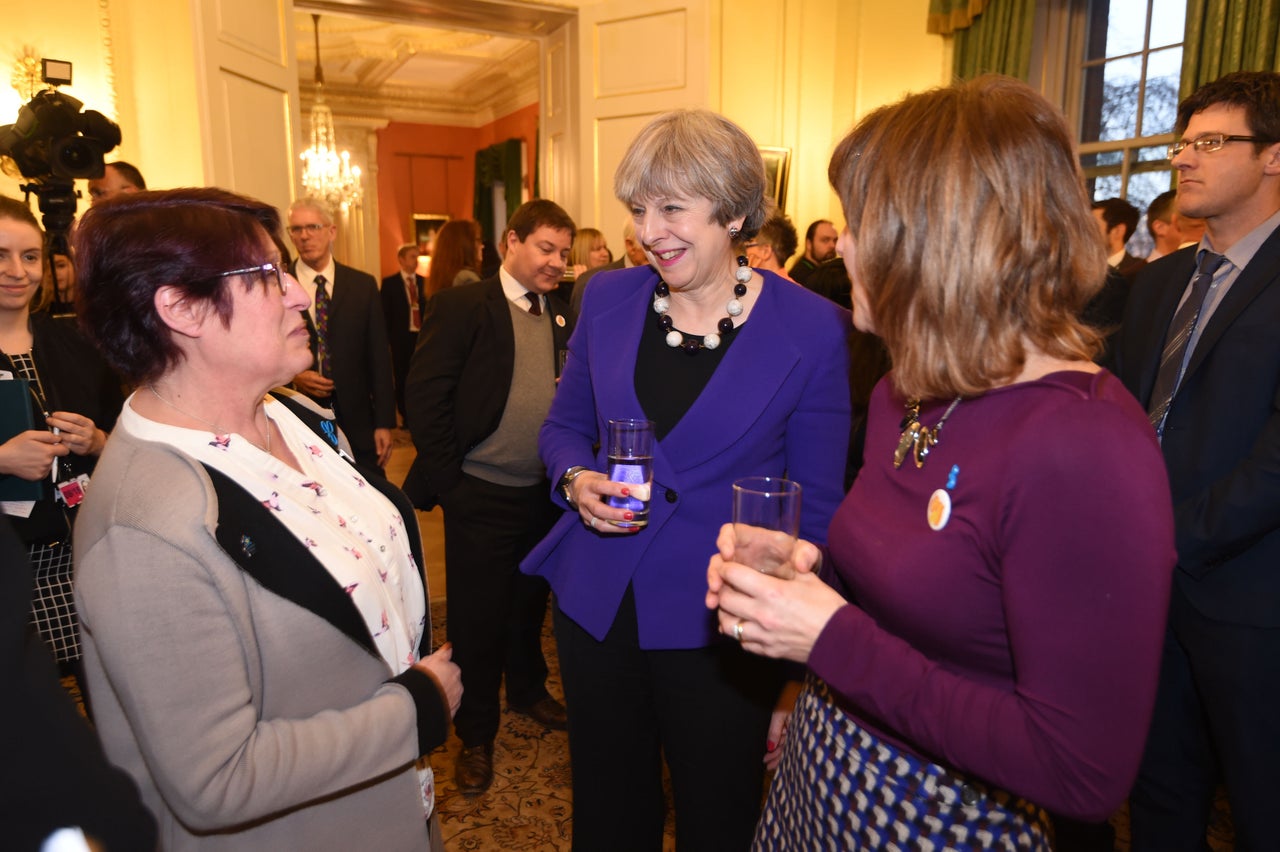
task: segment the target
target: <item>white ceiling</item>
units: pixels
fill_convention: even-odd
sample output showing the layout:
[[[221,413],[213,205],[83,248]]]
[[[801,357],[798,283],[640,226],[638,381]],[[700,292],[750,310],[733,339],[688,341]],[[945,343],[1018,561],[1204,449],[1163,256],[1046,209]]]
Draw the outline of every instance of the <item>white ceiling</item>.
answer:
[[[312,13],[320,13],[319,36],[326,99],[337,114],[348,117],[476,126],[538,100],[539,64],[538,36],[550,32],[577,15],[573,7],[505,0],[325,0],[296,3],[294,18],[298,70],[304,111],[308,108],[315,91],[315,41]]]

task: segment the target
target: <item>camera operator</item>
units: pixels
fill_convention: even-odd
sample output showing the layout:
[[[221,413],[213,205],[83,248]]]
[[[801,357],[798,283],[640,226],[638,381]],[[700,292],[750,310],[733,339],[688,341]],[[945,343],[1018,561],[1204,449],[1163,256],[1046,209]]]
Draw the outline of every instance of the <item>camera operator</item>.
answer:
[[[122,160],[105,164],[103,177],[89,179],[87,183],[92,205],[122,194],[144,191],[147,187],[141,172],[133,165]]]

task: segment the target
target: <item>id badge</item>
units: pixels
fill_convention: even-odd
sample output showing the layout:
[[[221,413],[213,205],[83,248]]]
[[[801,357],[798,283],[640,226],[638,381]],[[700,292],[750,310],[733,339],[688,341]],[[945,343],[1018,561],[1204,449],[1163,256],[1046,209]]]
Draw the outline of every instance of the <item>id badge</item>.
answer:
[[[89,483],[89,475],[82,474],[65,482],[55,484],[56,496],[59,502],[70,508],[77,506],[82,502]]]

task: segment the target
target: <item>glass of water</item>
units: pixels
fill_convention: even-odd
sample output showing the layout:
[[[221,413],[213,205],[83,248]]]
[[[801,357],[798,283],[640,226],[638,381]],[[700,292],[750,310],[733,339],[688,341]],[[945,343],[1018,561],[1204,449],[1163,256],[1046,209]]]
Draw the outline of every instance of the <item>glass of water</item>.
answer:
[[[747,477],[733,483],[732,521],[735,535],[735,561],[750,566],[763,573],[788,579],[794,576],[795,570],[790,560],[800,530],[801,485],[793,481],[774,477]]]
[[[629,497],[609,497],[606,503],[612,507],[625,509],[633,512],[633,521],[614,521],[616,526],[627,528],[641,528],[648,524],[653,468],[653,423],[647,420],[631,419],[610,419],[608,423],[607,452],[607,472],[610,480],[628,484],[630,492]]]

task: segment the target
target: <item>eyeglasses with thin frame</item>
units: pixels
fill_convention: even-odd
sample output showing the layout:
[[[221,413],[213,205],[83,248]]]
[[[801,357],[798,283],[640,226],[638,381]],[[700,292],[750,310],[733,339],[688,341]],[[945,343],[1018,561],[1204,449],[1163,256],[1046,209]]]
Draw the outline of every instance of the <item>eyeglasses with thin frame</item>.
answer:
[[[290,225],[287,230],[291,235],[296,236],[306,233],[314,235],[318,233],[329,226],[319,223],[310,223],[302,225]]]
[[[1179,140],[1169,145],[1167,151],[1167,159],[1172,160],[1186,148],[1192,146],[1197,153],[1211,153],[1222,149],[1226,143],[1240,141],[1268,143],[1272,141],[1253,136],[1214,133],[1202,135],[1193,140]]]
[[[255,275],[265,278],[273,274],[275,282],[282,296],[286,295],[288,284],[287,279],[279,265],[274,263],[269,263],[262,265],[219,273],[215,278],[222,278],[240,275]]]

